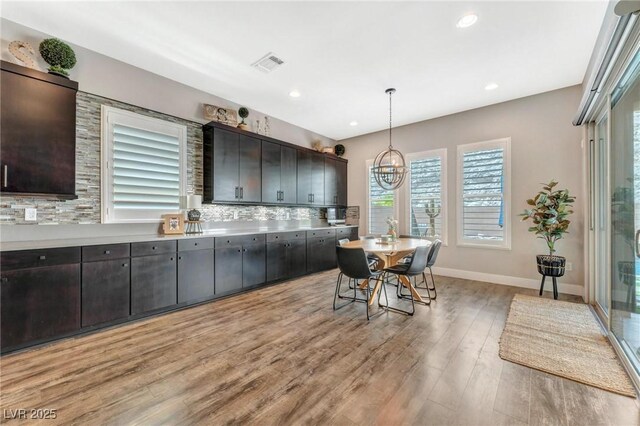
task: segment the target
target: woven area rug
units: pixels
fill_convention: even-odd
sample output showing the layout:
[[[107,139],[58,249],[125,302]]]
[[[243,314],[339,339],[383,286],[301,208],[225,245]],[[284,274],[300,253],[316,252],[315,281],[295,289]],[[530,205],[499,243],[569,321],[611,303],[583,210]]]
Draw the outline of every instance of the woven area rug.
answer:
[[[499,355],[503,359],[589,385],[634,398],[636,393],[630,379],[624,370],[611,345],[605,336],[588,306],[584,304],[566,302],[523,295],[515,295],[512,301],[509,314],[500,341]]]

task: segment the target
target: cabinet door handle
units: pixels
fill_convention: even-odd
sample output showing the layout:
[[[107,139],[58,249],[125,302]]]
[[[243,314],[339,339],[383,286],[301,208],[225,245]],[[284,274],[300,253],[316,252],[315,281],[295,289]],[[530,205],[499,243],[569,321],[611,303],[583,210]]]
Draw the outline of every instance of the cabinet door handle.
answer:
[[[315,201],[315,194],[313,193],[311,195],[312,199],[311,200],[313,204]]]
[[[174,259],[174,257],[171,257],[170,260],[173,261]]]
[[[127,267],[128,265],[128,263],[124,263],[123,262],[122,267]]]
[[[104,253],[106,255],[110,255],[111,253],[111,251],[109,250],[105,250]]]
[[[182,257],[180,256],[179,255],[178,260],[182,260]]]
[[[40,257],[39,255],[39,260],[46,260],[46,256],[45,255],[41,255]]]
[[[156,246],[152,246],[152,250],[156,250]]]
[[[640,257],[640,249],[639,245],[640,239],[640,230],[639,228],[636,232],[635,237],[635,243],[636,255],[639,259]]]
[[[194,246],[198,246],[198,243],[196,242],[195,241]]]
[[[308,194],[308,202],[311,202],[311,194]]]
[[[239,187],[236,186],[235,189],[235,198],[238,199],[239,197]]]
[[[243,199],[243,187],[240,187],[240,199]]]
[[[6,188],[8,185],[8,165],[5,164],[3,168],[3,186]]]
[[[8,282],[8,278],[6,277],[2,277],[0,280],[2,283],[6,283]]]
[[[238,253],[241,253],[243,251],[240,249],[238,249]]]

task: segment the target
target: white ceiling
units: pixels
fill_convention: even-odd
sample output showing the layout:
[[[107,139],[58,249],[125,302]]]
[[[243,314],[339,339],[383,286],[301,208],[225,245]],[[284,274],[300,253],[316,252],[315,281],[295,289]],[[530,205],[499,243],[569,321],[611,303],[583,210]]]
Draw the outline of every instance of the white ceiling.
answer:
[[[389,87],[398,88],[394,100],[394,126],[410,123],[581,83],[607,6],[606,1],[530,2],[157,2],[2,2],[3,17],[144,69],[263,112],[334,139],[342,139],[382,129],[388,126],[388,100],[383,90]],[[268,75],[249,66],[271,50],[285,60],[285,64]],[[457,20],[470,11],[480,16],[474,27],[456,29]],[[484,88],[490,82],[498,83],[499,89],[485,92]],[[287,94],[295,88],[302,96],[294,99]],[[355,119],[359,124],[353,127],[348,124]]]

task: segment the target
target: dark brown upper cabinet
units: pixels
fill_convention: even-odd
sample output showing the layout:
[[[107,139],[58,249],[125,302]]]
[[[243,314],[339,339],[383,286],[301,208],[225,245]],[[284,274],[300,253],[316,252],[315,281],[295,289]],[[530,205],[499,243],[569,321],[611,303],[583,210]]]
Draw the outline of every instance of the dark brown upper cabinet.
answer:
[[[261,143],[260,139],[222,129],[204,126],[204,202],[213,202],[260,203],[262,187],[261,182]]]
[[[346,206],[347,204],[347,163],[330,157],[325,157],[325,170],[324,175],[325,179],[324,183],[325,193],[325,205]]]
[[[296,204],[297,194],[297,180],[296,176],[297,172],[297,155],[295,149],[272,142],[262,141],[262,202],[272,204]]]
[[[0,113],[0,192],[7,194],[39,195],[65,199],[78,198],[75,194],[76,124],[76,93],[78,89],[78,83],[62,77],[49,74],[3,61],[0,66],[2,75]]]
[[[347,205],[347,161],[329,154],[322,153],[263,135],[255,135],[249,132],[215,122],[211,122],[203,126],[204,145],[203,143],[204,194],[203,202],[210,203],[285,205],[292,206],[298,205],[319,207],[336,205],[343,206]]]
[[[316,205],[321,206],[325,204],[324,189],[325,179],[324,174],[325,170],[324,159],[324,155],[316,152],[299,150],[297,158],[298,181],[297,200],[298,204],[311,205]]]

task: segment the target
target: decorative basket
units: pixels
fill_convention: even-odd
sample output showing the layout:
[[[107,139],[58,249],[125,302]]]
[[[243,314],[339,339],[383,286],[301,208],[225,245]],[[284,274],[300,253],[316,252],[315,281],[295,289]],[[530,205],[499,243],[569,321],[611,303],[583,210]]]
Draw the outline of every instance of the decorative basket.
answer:
[[[537,263],[537,268],[539,273],[546,276],[553,277],[559,277],[563,276],[565,272],[565,268],[566,258],[561,256],[549,255],[536,255]]]

